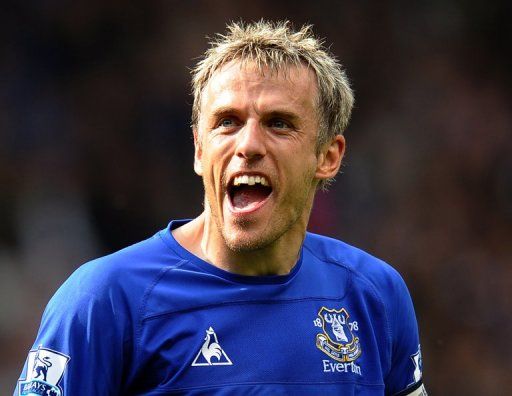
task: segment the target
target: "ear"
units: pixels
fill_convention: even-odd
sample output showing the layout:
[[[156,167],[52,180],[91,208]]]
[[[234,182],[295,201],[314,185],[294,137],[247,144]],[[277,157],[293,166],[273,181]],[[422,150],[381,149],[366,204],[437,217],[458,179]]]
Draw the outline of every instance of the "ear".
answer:
[[[197,175],[202,176],[203,174],[202,161],[202,145],[199,139],[198,132],[196,128],[193,129],[194,145],[195,149],[194,158],[194,171],[195,171]]]
[[[330,143],[326,144],[318,155],[317,166],[315,177],[322,180],[326,180],[335,177],[338,172],[341,165],[341,162],[344,155],[346,143],[343,135],[336,135]]]

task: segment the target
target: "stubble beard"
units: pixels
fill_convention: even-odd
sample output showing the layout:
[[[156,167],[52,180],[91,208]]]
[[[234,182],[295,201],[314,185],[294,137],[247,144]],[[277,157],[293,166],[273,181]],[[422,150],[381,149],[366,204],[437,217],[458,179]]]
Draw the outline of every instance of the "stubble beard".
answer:
[[[284,236],[285,234],[293,228],[296,223],[301,221],[301,217],[306,205],[306,200],[303,200],[300,205],[296,206],[293,213],[288,216],[285,215],[280,218],[276,219],[271,216],[271,220],[260,230],[249,230],[255,226],[252,221],[241,219],[236,219],[234,224],[231,224],[229,228],[224,226],[217,213],[212,213],[218,230],[223,239],[226,246],[234,253],[247,253],[265,249],[271,246]]]
[[[250,221],[238,220],[234,226],[237,229],[231,234],[219,221],[217,225],[227,247],[232,251],[236,253],[252,252],[263,249],[270,246],[282,236],[292,225],[288,225],[283,227],[272,227],[268,223],[262,231],[258,231],[252,232],[246,229],[252,226]],[[239,235],[241,234],[250,234],[248,235]]]

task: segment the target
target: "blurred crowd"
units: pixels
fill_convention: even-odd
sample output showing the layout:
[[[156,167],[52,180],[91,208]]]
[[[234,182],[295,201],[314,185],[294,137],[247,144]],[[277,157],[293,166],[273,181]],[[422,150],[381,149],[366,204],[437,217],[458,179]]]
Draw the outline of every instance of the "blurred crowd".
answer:
[[[146,238],[165,226],[171,218],[192,218],[201,212],[202,184],[192,169],[193,146],[190,129],[189,71],[208,44],[205,38],[223,30],[229,20],[289,19],[297,26],[310,22],[344,64],[356,93],[356,105],[347,137],[348,151],[342,174],[328,192],[318,194],[310,229],[355,244],[389,262],[402,273],[412,293],[420,326],[426,387],[435,395],[512,395],[512,297],[512,102],[510,2],[437,1],[425,2],[255,1],[246,3],[233,0],[179,2],[175,1],[130,2],[93,0],[82,2],[11,0],[0,5],[0,373],[0,394],[11,393],[27,353],[31,346],[46,302],[73,270],[86,261]]]

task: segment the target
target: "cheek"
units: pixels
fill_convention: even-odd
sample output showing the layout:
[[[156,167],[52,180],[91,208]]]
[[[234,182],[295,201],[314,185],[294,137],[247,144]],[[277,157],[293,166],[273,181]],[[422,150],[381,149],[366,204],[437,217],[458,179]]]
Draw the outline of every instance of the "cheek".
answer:
[[[286,184],[288,185],[289,191],[286,195],[285,202],[292,202],[295,200],[302,200],[309,195],[316,171],[316,157],[309,155],[305,158],[298,155],[297,158],[302,158],[301,160],[297,160],[289,163],[287,166]]]
[[[211,191],[215,191],[219,190],[222,184],[222,176],[227,164],[227,157],[221,147],[212,145],[211,144],[207,151],[203,152],[202,164],[203,174],[203,181],[206,187]]]
[[[292,172],[294,172],[294,176],[298,182],[304,183],[308,178],[311,180],[316,172],[317,164],[317,158],[314,152],[309,148],[300,152],[295,151],[293,157],[293,164]]]
[[[217,170],[215,166],[215,162],[205,161],[203,163],[203,181],[205,185],[209,190],[213,191],[217,189],[217,183],[218,177],[216,176]]]

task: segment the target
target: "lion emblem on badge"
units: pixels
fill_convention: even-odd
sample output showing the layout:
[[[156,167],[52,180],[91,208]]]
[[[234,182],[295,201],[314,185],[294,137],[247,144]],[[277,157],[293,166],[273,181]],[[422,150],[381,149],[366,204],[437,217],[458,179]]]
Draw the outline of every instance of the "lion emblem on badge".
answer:
[[[323,332],[318,334],[316,338],[316,346],[323,352],[336,361],[345,363],[355,361],[361,354],[361,348],[358,337],[354,336],[351,327],[352,326],[348,320],[350,316],[344,307],[338,310],[322,307],[319,311],[316,321],[322,328]]]
[[[43,381],[47,382],[47,377],[48,369],[53,366],[50,357],[48,356],[40,357],[38,352],[35,358],[35,362],[33,370],[33,377],[31,378],[38,379],[42,376]]]

